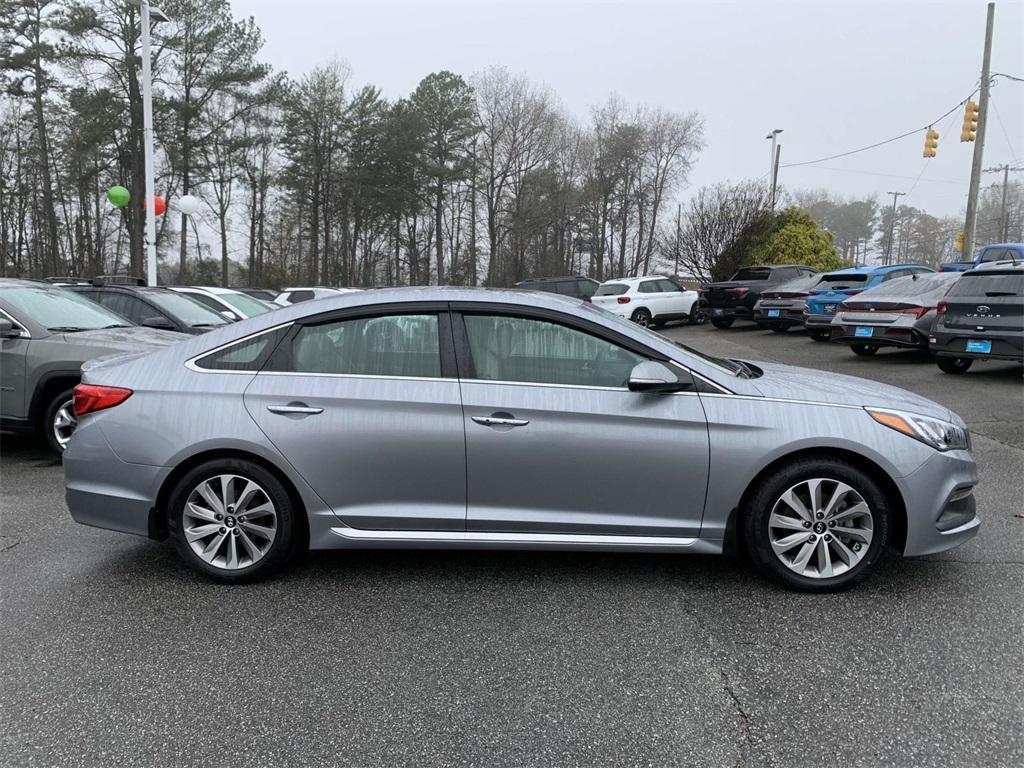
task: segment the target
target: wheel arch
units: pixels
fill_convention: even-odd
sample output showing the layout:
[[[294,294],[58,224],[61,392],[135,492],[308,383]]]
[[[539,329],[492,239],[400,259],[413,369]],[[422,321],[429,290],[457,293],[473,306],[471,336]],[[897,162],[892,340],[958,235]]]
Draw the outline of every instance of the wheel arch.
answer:
[[[256,464],[274,476],[284,487],[297,513],[295,517],[302,527],[301,542],[306,549],[309,544],[309,522],[305,504],[295,485],[288,476],[272,463],[255,453],[237,448],[219,448],[199,452],[188,457],[177,465],[163,481],[157,494],[155,506],[150,510],[148,523],[149,537],[159,541],[165,540],[169,534],[168,518],[170,511],[168,507],[171,492],[183,476],[196,467],[208,461],[225,459],[246,460]]]
[[[27,414],[30,421],[38,426],[43,418],[52,399],[62,390],[76,386],[81,380],[81,371],[65,370],[55,370],[43,374],[36,383]]]
[[[806,448],[790,452],[776,458],[759,471],[743,491],[738,504],[730,513],[726,525],[723,551],[734,555],[744,552],[741,519],[749,501],[762,482],[787,464],[804,459],[837,459],[855,466],[878,483],[888,503],[890,516],[890,531],[889,544],[901,553],[905,549],[907,530],[907,518],[906,505],[899,487],[886,470],[870,458],[851,450],[833,447],[823,448]]]

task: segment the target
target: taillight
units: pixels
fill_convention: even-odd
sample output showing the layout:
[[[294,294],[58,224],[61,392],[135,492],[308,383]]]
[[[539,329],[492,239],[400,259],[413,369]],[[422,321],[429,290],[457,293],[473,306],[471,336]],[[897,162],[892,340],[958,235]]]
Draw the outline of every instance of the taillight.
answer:
[[[922,318],[929,310],[925,307],[912,307],[910,308],[905,308],[900,310],[900,313],[906,314],[910,314],[914,315],[918,319]]]
[[[946,313],[947,307],[945,299],[939,301],[937,305],[936,312],[937,316],[942,316]]]
[[[749,292],[749,288],[744,288],[729,288],[725,289],[725,293],[742,296]]]
[[[852,289],[854,290],[850,290],[844,291],[849,295],[853,295],[861,293],[865,289]]]
[[[617,303],[622,304],[627,304],[631,301],[630,297],[626,296],[621,296],[617,297]]]
[[[73,408],[76,418],[89,413],[113,407],[122,403],[132,395],[132,390],[126,388],[80,384],[73,389]]]

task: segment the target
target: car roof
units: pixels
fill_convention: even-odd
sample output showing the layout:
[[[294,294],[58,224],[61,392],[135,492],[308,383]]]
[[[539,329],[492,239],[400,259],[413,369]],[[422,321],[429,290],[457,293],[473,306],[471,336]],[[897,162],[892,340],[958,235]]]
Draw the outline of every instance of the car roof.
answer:
[[[866,265],[847,268],[832,271],[825,273],[825,276],[836,275],[861,274],[884,274],[892,271],[914,267],[926,269],[930,271],[935,271],[932,267],[924,264],[906,263],[907,264],[883,265]]]
[[[528,283],[536,283],[556,281],[577,280],[592,280],[594,279],[583,275],[565,275],[563,276],[535,277],[525,279],[516,283],[515,285],[520,285]]]
[[[601,285],[610,284],[619,284],[636,285],[642,282],[656,280],[665,280],[670,278],[660,275],[649,275],[645,276],[616,278],[607,280]]]
[[[56,289],[63,288],[63,286],[36,280],[19,278],[0,278],[0,289],[6,288],[27,287],[47,288]]]

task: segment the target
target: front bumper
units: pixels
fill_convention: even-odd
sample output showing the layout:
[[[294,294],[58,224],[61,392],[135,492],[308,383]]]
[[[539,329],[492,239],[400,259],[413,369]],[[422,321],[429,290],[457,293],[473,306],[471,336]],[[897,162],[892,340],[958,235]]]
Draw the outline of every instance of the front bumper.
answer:
[[[905,502],[907,517],[906,539],[903,554],[911,557],[932,554],[957,547],[977,535],[982,521],[977,515],[973,490],[977,482],[977,468],[970,451],[962,450],[935,454],[914,472],[898,480]]]

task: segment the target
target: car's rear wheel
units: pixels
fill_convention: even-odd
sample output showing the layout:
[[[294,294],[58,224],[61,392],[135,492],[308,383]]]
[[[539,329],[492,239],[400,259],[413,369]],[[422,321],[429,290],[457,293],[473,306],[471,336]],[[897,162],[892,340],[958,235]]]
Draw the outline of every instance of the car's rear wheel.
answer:
[[[726,329],[732,326],[734,321],[732,318],[712,318],[711,321],[713,326],[717,329]]]
[[[690,325],[704,325],[707,319],[707,316],[704,310],[700,307],[699,302],[695,301],[690,310],[688,320]]]
[[[61,392],[50,402],[44,414],[42,428],[48,447],[58,458],[62,455],[77,425],[77,421],[73,409],[73,389],[68,389]]]
[[[885,495],[874,481],[858,468],[839,460],[812,459],[795,461],[772,474],[753,495],[744,511],[745,541],[752,560],[764,574],[792,589],[809,592],[829,592],[846,588],[867,577],[880,558],[888,538],[889,516]]]
[[[877,353],[879,348],[875,345],[859,344],[852,344],[851,347],[852,351],[857,355],[862,356],[871,356]]]
[[[961,358],[940,356],[936,358],[936,363],[943,372],[950,374],[960,374],[964,373],[973,365],[973,358]]]
[[[652,323],[652,317],[650,312],[644,308],[639,308],[632,313],[631,320],[642,327],[650,327]]]
[[[232,583],[264,578],[278,571],[293,558],[299,543],[296,510],[285,488],[274,475],[255,463],[240,459],[221,459],[207,462],[189,471],[176,485],[170,496],[169,521],[171,532],[180,555],[194,569],[215,580]]]
[[[829,341],[831,334],[831,330],[825,329],[827,330],[809,330],[808,333],[811,339],[817,342],[824,342]]]

